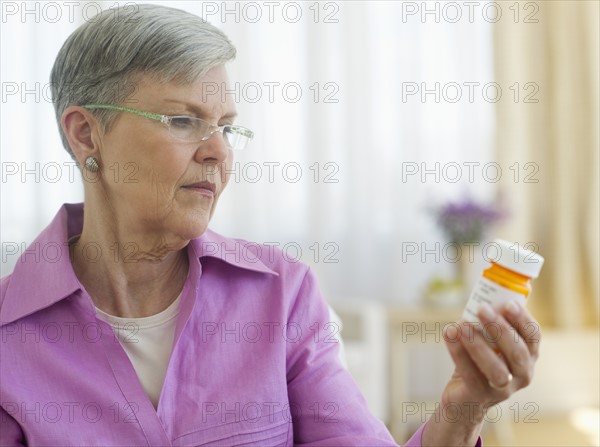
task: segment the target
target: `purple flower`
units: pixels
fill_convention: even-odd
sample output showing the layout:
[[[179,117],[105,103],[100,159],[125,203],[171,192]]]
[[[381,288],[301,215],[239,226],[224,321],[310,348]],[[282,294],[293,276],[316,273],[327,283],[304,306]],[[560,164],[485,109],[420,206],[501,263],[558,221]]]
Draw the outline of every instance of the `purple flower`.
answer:
[[[504,217],[505,213],[493,206],[484,205],[478,204],[469,198],[463,201],[448,203],[436,209],[437,223],[442,229],[449,240],[454,243],[478,242],[482,239],[487,228],[492,224]]]

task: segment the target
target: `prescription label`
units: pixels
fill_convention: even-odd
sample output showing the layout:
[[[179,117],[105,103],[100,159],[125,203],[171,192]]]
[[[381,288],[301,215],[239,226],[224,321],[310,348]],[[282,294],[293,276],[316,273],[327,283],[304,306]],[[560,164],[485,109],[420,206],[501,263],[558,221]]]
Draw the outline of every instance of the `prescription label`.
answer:
[[[480,277],[474,287],[469,298],[462,317],[465,321],[472,322],[479,322],[477,312],[480,306],[485,303],[496,309],[500,309],[506,303],[514,300],[518,301],[521,305],[525,306],[526,300],[525,295],[513,291],[501,286],[494,282],[484,277]]]

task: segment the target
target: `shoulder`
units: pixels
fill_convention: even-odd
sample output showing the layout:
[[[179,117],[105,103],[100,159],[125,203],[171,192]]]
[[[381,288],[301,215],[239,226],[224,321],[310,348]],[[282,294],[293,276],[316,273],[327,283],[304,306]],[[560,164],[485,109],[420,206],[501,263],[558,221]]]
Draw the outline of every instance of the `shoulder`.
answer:
[[[284,245],[277,242],[260,243],[246,240],[247,239],[234,238],[235,243],[240,245],[247,252],[252,254],[249,256],[259,260],[265,265],[271,269],[280,273],[292,271],[296,271],[304,274],[308,271],[309,266],[301,260],[302,255],[302,251],[298,244],[288,243]]]
[[[2,309],[2,305],[4,301],[8,287],[9,286],[12,275],[13,274],[9,274],[5,276],[0,278],[0,309]]]
[[[216,258],[226,263],[243,269],[254,270],[273,273],[281,278],[298,277],[304,277],[310,269],[308,265],[301,260],[302,253],[297,248],[275,242],[260,243],[241,238],[224,236],[208,228],[200,238],[193,240],[193,246],[196,253],[200,258],[207,257]]]

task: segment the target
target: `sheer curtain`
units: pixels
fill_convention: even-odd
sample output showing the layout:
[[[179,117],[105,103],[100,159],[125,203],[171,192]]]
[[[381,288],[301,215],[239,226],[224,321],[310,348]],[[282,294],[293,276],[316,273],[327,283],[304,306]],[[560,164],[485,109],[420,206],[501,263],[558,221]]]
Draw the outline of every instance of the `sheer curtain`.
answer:
[[[494,100],[486,87],[493,81],[491,23],[478,15],[472,22],[464,17],[455,23],[431,15],[409,14],[416,2],[186,2],[156,2],[198,13],[226,32],[238,49],[238,56],[229,69],[239,114],[238,122],[253,129],[256,135],[249,150],[238,155],[229,189],[223,195],[211,226],[224,234],[280,246],[291,260],[300,259],[313,265],[328,298],[360,298],[406,304],[417,301],[426,282],[435,274],[451,271],[452,265],[437,253],[422,253],[444,243],[427,207],[464,194],[489,201],[495,195],[495,183],[481,173],[481,166],[493,160],[494,124]],[[60,145],[51,102],[13,94],[2,101],[2,213],[3,275],[10,271],[17,258],[11,253],[30,241],[47,224],[62,202],[82,200],[82,188],[78,173],[67,179],[69,158]],[[67,20],[65,6],[62,20],[55,23],[10,14],[2,25],[2,83],[46,85],[52,61],[68,34],[84,19],[84,2],[75,8],[73,21]],[[10,170],[35,169],[35,163],[61,165],[62,179],[52,183],[50,168],[36,180],[31,173],[22,178]],[[420,250],[410,255],[407,243]],[[96,6],[89,6],[86,12],[90,17]]]
[[[508,163],[535,163],[539,171],[536,175],[536,182],[506,181],[499,185],[521,218],[508,223],[507,231],[525,240],[535,241],[546,258],[544,272],[536,282],[536,299],[531,301],[531,309],[545,327],[552,326],[564,329],[577,329],[585,326],[598,328],[599,319],[599,172],[599,41],[599,2],[569,1],[543,2],[537,15],[538,21],[526,25],[507,22],[494,29],[497,78],[503,80],[523,79],[538,84],[537,102],[507,102],[498,107],[498,129],[497,150],[500,158]]]

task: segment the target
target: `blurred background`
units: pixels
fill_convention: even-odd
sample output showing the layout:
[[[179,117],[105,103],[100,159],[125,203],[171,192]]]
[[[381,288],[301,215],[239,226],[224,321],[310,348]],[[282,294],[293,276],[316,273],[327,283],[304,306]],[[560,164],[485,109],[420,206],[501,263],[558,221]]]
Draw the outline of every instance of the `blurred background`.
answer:
[[[473,283],[487,263],[489,242],[498,236],[539,252],[547,259],[528,306],[543,327],[543,345],[534,383],[487,416],[485,445],[598,445],[599,407],[599,72],[599,18],[598,1],[462,2],[353,1],[349,2],[156,2],[197,13],[226,32],[239,51],[229,70],[240,123],[256,131],[251,146],[237,157],[228,189],[210,226],[223,234],[279,246],[290,259],[310,263],[319,276],[323,294],[342,321],[348,366],[364,392],[374,413],[386,422],[400,443],[432,412],[453,366],[440,338],[442,326],[459,318]],[[1,209],[2,275],[8,275],[27,245],[48,224],[62,203],[83,201],[83,188],[78,170],[61,145],[50,94],[49,73],[57,52],[69,34],[99,11],[120,4],[134,10],[136,2],[7,2],[2,2],[1,59]]]

